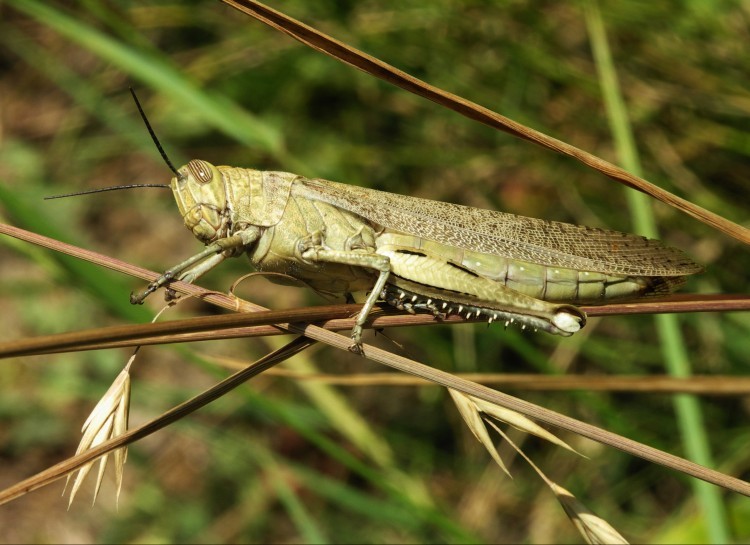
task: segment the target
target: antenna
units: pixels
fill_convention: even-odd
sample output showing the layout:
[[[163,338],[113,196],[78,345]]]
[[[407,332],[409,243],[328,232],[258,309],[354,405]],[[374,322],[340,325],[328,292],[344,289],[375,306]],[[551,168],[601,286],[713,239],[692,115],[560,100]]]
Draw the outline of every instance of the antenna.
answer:
[[[131,94],[135,102],[141,117],[149,133],[161,156],[169,168],[175,175],[178,178],[182,178],[181,177],[177,170],[169,159],[167,155],[155,134],[143,110],[139,100],[133,88],[130,87]]]
[[[130,87],[131,94],[135,102],[141,117],[145,124],[147,129],[161,156],[169,168],[175,175],[178,179],[182,177],[167,156],[163,148],[155,134],[132,87]],[[124,189],[152,187],[167,188],[172,187],[168,184],[134,184],[130,185],[122,185],[58,195],[44,197],[44,200],[49,200],[109,191]]]
[[[84,191],[66,194],[43,197],[44,200],[49,200],[69,197],[117,190],[123,189],[140,188],[149,187],[168,188],[172,187],[168,184],[135,184],[131,185],[125,185],[115,186]]]

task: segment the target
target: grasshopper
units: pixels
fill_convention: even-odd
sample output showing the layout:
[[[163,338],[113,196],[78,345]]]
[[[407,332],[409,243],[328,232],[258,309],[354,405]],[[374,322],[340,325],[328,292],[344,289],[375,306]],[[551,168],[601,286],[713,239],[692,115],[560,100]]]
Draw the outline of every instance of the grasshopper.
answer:
[[[681,251],[651,239],[625,233],[532,218],[374,190],[291,174],[213,165],[197,158],[174,172],[170,185],[186,226],[207,248],[164,273],[140,294],[131,296],[132,303],[142,303],[146,296],[176,278],[190,283],[229,257],[246,254],[257,270],[286,273],[324,294],[349,294],[370,291],[352,332],[353,351],[360,350],[363,324],[379,298],[406,311],[426,310],[436,315],[457,314],[521,324],[568,337],[584,326],[587,317],[575,304],[603,304],[611,301],[669,294],[685,282],[685,277],[702,269]]]
[[[351,301],[353,293],[370,291],[352,329],[352,351],[361,353],[362,328],[377,301],[382,300],[407,312],[425,311],[441,317],[451,314],[515,323],[563,336],[570,336],[586,324],[586,314],[576,306],[669,294],[683,284],[686,276],[703,270],[680,250],[638,235],[550,221],[385,192],[287,173],[219,166],[195,158],[177,170],[165,154],[133,92],[136,105],[162,157],[174,175],[169,186],[187,228],[206,246],[204,250],[166,271],[140,294],[131,294],[131,303],[140,305],[148,295],[175,279],[192,282],[230,257],[246,254],[257,270],[285,273],[323,294],[346,296]]]
[[[138,108],[160,153],[174,174],[170,186],[186,227],[206,246],[204,250],[170,269],[139,294],[131,294],[131,303],[140,305],[148,295],[174,279],[193,282],[228,258],[246,254],[257,270],[284,273],[324,294],[352,297],[352,293],[370,291],[352,329],[352,351],[361,353],[361,334],[369,314],[379,299],[408,312],[425,311],[440,317],[453,314],[527,326],[567,337],[584,327],[587,315],[577,306],[669,294],[683,284],[686,276],[703,270],[680,250],[644,237],[614,231],[543,220],[363,188],[320,179],[310,179],[290,173],[217,166],[196,158],[175,170],[155,136],[136,98]]]

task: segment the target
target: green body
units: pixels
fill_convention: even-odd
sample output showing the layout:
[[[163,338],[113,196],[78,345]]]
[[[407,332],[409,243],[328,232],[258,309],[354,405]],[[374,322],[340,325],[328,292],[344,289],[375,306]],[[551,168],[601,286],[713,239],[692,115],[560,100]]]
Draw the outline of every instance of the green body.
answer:
[[[195,159],[179,170],[171,185],[186,226],[207,246],[207,250],[174,268],[137,301],[175,275],[190,282],[226,258],[246,253],[257,270],[285,273],[325,294],[370,292],[353,334],[356,347],[366,317],[379,297],[396,293],[422,305],[406,308],[424,308],[437,313],[441,308],[468,308],[491,318],[514,321],[560,335],[570,335],[582,327],[586,316],[572,304],[596,304],[670,293],[701,268],[680,251],[656,241],[629,234],[531,218],[388,193],[285,173],[215,166]]]

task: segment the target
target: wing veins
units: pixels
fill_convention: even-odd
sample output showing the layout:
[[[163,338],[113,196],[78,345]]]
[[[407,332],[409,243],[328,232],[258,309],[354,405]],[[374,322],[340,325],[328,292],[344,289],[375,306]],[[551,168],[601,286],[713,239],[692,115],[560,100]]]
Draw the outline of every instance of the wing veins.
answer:
[[[666,246],[660,241],[620,232],[549,221],[409,196],[405,196],[323,180],[299,178],[307,198],[322,200],[364,217],[370,221],[381,226],[472,251],[498,255],[507,258],[536,263],[546,266],[575,269],[612,274],[655,276],[680,276],[697,272],[702,269],[680,250]]]

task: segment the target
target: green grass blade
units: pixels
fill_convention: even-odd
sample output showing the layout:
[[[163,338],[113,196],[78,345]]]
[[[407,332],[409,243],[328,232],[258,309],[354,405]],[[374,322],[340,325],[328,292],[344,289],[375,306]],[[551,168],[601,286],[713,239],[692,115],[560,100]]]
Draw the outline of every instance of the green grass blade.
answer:
[[[110,128],[114,134],[123,135],[133,146],[151,154],[155,153],[153,143],[145,134],[145,128],[138,117],[134,105],[131,115],[123,115],[122,111],[105,98],[105,91],[91,80],[79,76],[57,58],[55,62],[50,62],[50,57],[53,53],[37,45],[34,40],[18,30],[8,25],[3,25],[1,30],[7,47],[63,90],[67,92],[71,98],[91,115]],[[181,164],[187,162],[179,156],[178,152],[170,150],[171,160]]]
[[[156,89],[170,96],[171,100],[177,102],[223,133],[248,146],[258,147],[281,159],[286,159],[281,136],[277,130],[223,97],[201,88],[182,74],[178,68],[164,58],[158,57],[151,51],[147,52],[127,47],[106,35],[50,6],[35,0],[11,0],[11,4],[17,9],[26,13],[63,35]]]
[[[623,166],[636,175],[642,175],[640,162],[634,138],[607,41],[605,28],[596,1],[588,1],[586,5],[586,19],[602,90],[618,156]],[[691,395],[679,395],[674,397],[674,405],[685,450],[688,458],[708,467],[714,466],[709,447],[702,410],[698,399]],[[669,374],[676,377],[686,377],[691,375],[690,363],[676,315],[660,315],[655,318],[664,360]],[[721,498],[720,490],[702,481],[692,480],[692,485],[705,514],[705,521],[710,541],[716,543],[725,543],[729,541],[728,519]],[[642,193],[628,190],[627,197],[635,229],[645,236],[657,238],[656,224],[648,197]]]

